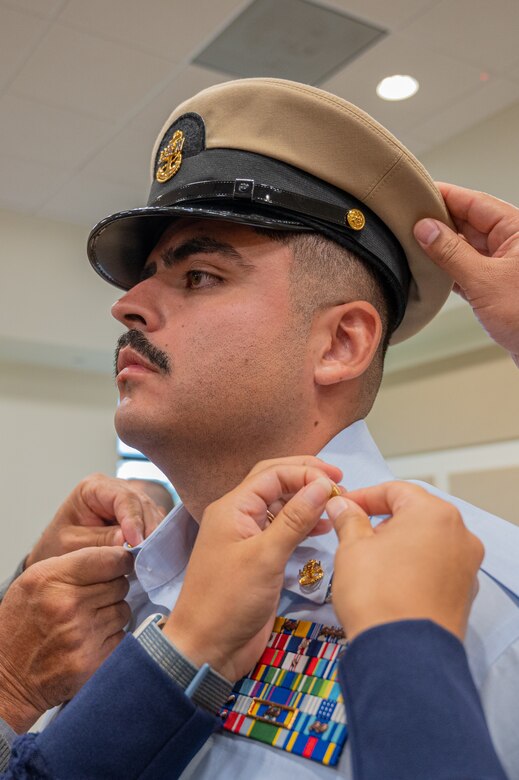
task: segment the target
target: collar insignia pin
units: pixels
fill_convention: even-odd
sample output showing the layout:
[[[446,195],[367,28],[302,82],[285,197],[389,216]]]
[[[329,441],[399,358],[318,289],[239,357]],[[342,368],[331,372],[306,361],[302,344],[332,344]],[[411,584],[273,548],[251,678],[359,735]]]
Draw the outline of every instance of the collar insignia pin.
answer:
[[[315,559],[309,559],[298,573],[300,586],[303,590],[310,591],[315,590],[319,585],[324,576],[324,571],[320,562]]]

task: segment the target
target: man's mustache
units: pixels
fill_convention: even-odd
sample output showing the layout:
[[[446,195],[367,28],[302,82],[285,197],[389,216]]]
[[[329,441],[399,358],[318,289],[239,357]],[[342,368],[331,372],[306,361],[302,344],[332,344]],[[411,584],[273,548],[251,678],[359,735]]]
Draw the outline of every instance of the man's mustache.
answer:
[[[117,366],[119,353],[124,347],[129,346],[137,352],[151,364],[157,367],[163,374],[171,374],[171,364],[168,355],[164,352],[151,344],[143,333],[136,329],[130,329],[119,338],[116,346],[114,368],[117,377]]]

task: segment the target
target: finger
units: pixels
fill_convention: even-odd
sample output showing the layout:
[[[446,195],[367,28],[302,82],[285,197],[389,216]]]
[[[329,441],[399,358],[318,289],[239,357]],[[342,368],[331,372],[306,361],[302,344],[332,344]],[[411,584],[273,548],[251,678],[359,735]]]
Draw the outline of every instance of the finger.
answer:
[[[327,518],[320,518],[317,523],[309,533],[308,536],[316,536],[323,535],[329,533],[333,530],[333,524],[331,520]]]
[[[56,558],[51,558],[44,562],[48,567],[53,569],[56,577],[71,584],[82,585],[90,585],[96,583],[109,581],[129,574],[133,571],[134,559],[130,552],[120,547],[91,547],[75,551]]]
[[[124,601],[129,591],[129,583],[127,577],[119,577],[108,582],[100,582],[89,586],[85,586],[83,590],[87,591],[82,597],[93,607],[97,609],[105,607]]]
[[[283,508],[263,534],[262,538],[272,552],[272,557],[283,567],[295,549],[309,534],[319,520],[331,495],[333,484],[326,477],[319,477],[299,491]]]
[[[87,547],[122,546],[125,540],[122,530],[117,526],[76,526],[70,525],[61,529],[61,535],[63,547],[67,551],[79,550]]]
[[[330,532],[333,528],[333,524],[328,518],[322,517],[317,522],[317,523],[308,535],[313,536],[323,535]],[[270,515],[275,517],[284,507],[289,499],[276,502],[269,507],[269,511]],[[272,517],[270,517],[267,524],[270,524]]]
[[[468,533],[470,540],[470,544],[473,555],[473,559],[474,571],[477,573],[483,561],[485,554],[485,548],[479,537],[469,532]]]
[[[340,542],[344,545],[349,545],[363,538],[374,536],[369,517],[359,505],[348,499],[343,496],[336,496],[329,500],[326,505],[326,510],[333,523]]]
[[[105,637],[111,636],[124,629],[131,618],[131,610],[126,601],[121,602],[107,606],[96,611],[96,627],[98,631],[102,632]]]
[[[465,240],[440,221],[427,218],[418,222],[414,227],[414,236],[424,251],[433,262],[442,269],[459,285],[463,288],[474,284],[474,280],[482,276],[487,262],[485,258]]]
[[[133,546],[142,543],[149,526],[153,529],[162,519],[158,510],[152,508],[153,502],[146,496],[131,488],[125,480],[108,478],[98,474],[96,477],[85,480],[81,486],[81,498],[87,510],[81,521],[83,525],[104,525],[105,521],[117,523],[123,530],[123,538]]]
[[[441,501],[430,494],[423,487],[400,481],[394,480],[370,487],[348,492],[348,498],[357,504],[369,515],[392,515],[409,505],[416,506],[417,502],[424,501]]]
[[[134,547],[141,543],[143,539],[148,537],[164,519],[166,512],[148,497],[142,494],[141,499],[141,511],[139,515],[132,514],[128,515],[122,515],[119,521],[124,540]]]
[[[290,457],[269,459],[258,462],[251,470],[247,476],[252,476],[260,472],[273,467],[284,466],[306,466],[321,470],[326,475],[330,477],[333,481],[338,482],[342,479],[343,473],[340,468],[331,464],[327,463],[323,460],[314,456],[288,456]]]
[[[281,512],[289,500],[305,486],[318,479],[325,479],[331,488],[335,483],[329,479],[322,469],[311,466],[282,463],[271,466],[248,477],[228,495],[233,504],[244,511],[250,512],[257,521],[264,516],[265,507],[276,506]]]
[[[518,209],[513,205],[496,197],[483,192],[473,190],[444,182],[435,182],[440,191],[450,214],[456,222],[461,221],[469,223],[476,229],[482,233],[488,234],[495,230],[503,218],[512,219],[518,217]]]

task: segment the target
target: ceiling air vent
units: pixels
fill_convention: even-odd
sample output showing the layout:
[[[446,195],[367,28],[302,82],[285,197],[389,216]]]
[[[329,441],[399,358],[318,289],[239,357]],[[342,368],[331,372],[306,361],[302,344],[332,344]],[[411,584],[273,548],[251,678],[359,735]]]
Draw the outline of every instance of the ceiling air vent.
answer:
[[[386,31],[341,13],[304,0],[255,0],[195,58],[194,63],[239,77],[272,76],[318,85],[359,55],[367,48],[385,36]]]

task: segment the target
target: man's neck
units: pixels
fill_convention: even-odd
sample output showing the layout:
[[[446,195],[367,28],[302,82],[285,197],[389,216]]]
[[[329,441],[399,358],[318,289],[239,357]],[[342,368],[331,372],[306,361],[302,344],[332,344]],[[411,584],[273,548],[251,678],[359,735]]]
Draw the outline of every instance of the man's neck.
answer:
[[[151,458],[169,478],[180,496],[186,508],[197,522],[201,520],[203,513],[208,505],[236,487],[259,461],[285,458],[290,456],[315,455],[342,429],[320,424],[300,435],[284,436],[283,440],[262,438],[255,441],[248,440],[246,449],[214,447],[208,441],[202,451],[196,451],[192,448],[187,449],[179,456],[180,448],[176,447],[167,448],[176,454],[172,457],[162,458],[158,453]]]

